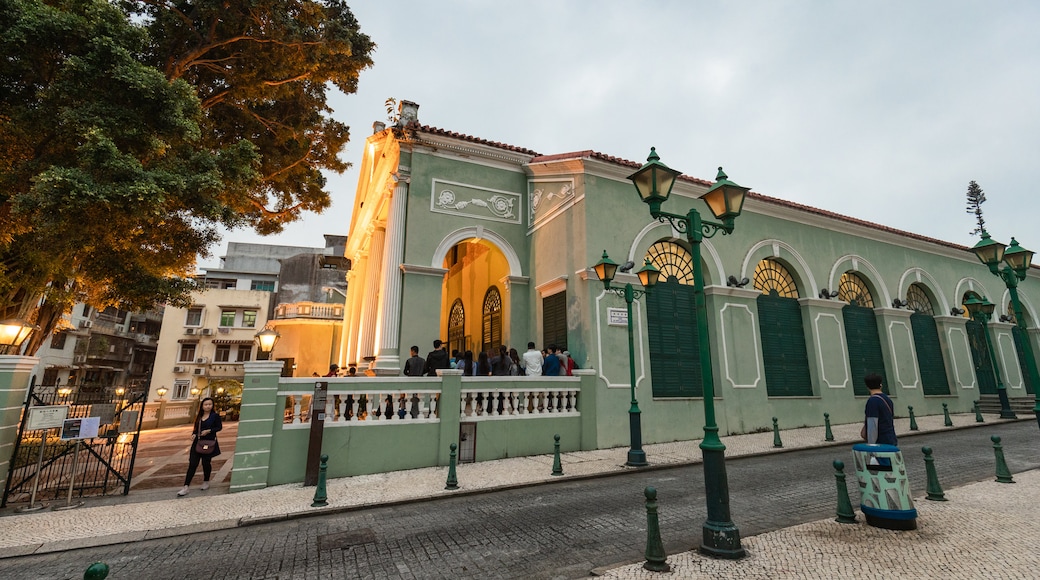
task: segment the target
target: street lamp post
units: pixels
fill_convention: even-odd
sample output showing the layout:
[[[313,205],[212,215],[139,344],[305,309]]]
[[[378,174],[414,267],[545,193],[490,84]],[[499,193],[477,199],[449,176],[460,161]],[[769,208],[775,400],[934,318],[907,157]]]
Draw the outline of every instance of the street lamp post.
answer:
[[[156,392],[159,396],[161,402],[168,391],[168,389],[164,386],[160,386],[156,391]]]
[[[981,262],[987,266],[992,274],[1002,279],[1009,292],[1017,326],[1022,331],[1024,344],[1023,352],[1029,377],[1034,390],[1035,401],[1034,412],[1039,426],[1040,424],[1040,374],[1027,327],[1017,288],[1019,281],[1025,280],[1034,252],[1021,247],[1013,236],[1009,247],[992,239],[988,233],[983,229],[980,241],[972,249]]]
[[[256,334],[254,338],[255,341],[261,354],[265,355],[263,359],[268,360],[275,345],[280,338],[280,334],[275,330],[269,327],[266,327]]]
[[[983,297],[982,299],[972,296],[963,303],[975,321],[982,324],[990,360],[997,383],[997,391],[1001,406],[1000,417],[1006,419],[1018,419],[1010,406],[1005,386],[1003,383],[988,329],[988,323],[995,309],[995,305]]]
[[[747,555],[741,544],[739,531],[730,516],[729,491],[725,463],[725,446],[719,437],[715,415],[713,377],[711,367],[706,307],[699,246],[705,237],[709,238],[721,231],[725,235],[732,234],[735,219],[741,213],[745,197],[749,189],[730,182],[720,166],[716,181],[702,197],[719,223],[703,220],[696,209],[691,208],[685,216],[661,211],[661,205],[668,199],[675,181],[682,174],[664,165],[652,147],[646,164],[628,178],[634,183],[642,201],[648,204],[651,216],[661,222],[669,222],[675,230],[686,235],[692,249],[695,301],[700,364],[702,374],[705,423],[701,445],[706,492],[707,518],[703,525],[701,552],[714,557],[736,559]]]
[[[38,326],[26,323],[17,319],[8,319],[0,322],[0,353],[6,353],[9,349],[14,349],[16,355],[20,351],[20,347],[33,331],[38,330]]]
[[[601,261],[594,266],[597,277],[604,283],[604,289],[626,299],[630,378],[630,392],[631,398],[629,412],[630,434],[630,447],[625,465],[632,467],[643,467],[648,465],[645,453],[641,445],[641,414],[636,396],[636,384],[632,311],[633,302],[649,292],[659,279],[660,272],[647,258],[642,269],[636,272],[644,290],[635,290],[630,282],[622,286],[612,286],[611,283],[619,265],[611,261],[604,249]]]

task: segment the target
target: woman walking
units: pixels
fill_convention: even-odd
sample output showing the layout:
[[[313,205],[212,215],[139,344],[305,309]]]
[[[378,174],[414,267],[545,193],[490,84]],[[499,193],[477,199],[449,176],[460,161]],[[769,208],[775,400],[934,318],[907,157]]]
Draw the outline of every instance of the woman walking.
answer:
[[[216,440],[216,433],[222,429],[222,423],[220,417],[214,410],[214,402],[212,398],[206,397],[201,401],[198,413],[196,417],[192,437],[192,445],[190,450],[188,470],[185,479],[184,485],[177,495],[182,496],[187,495],[191,481],[195,474],[200,461],[203,469],[203,479],[202,490],[208,490],[212,467],[211,460],[220,454],[219,445]]]

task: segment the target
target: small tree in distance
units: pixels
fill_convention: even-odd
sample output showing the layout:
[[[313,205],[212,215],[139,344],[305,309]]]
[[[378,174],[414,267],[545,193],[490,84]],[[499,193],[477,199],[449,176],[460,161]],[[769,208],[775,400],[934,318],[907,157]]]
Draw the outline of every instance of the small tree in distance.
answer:
[[[968,187],[966,195],[967,199],[967,204],[966,213],[974,214],[978,225],[970,232],[970,235],[981,235],[985,230],[984,220],[981,206],[986,200],[984,192],[980,186],[974,181],[970,181]]]

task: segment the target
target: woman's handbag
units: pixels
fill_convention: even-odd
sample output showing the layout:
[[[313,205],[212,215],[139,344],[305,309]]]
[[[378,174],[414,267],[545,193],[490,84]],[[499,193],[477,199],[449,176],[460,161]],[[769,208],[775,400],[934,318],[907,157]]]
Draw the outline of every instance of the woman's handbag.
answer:
[[[216,449],[216,440],[198,439],[195,444],[194,449],[197,454],[206,456],[214,453]]]

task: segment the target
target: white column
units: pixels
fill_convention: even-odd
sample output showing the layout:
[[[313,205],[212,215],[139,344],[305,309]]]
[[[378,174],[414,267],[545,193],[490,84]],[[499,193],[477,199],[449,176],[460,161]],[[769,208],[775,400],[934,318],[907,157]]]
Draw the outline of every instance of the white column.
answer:
[[[376,337],[377,355],[373,368],[378,374],[397,375],[400,371],[400,326],[402,275],[400,265],[403,260],[408,187],[408,181],[402,178],[397,184],[391,197],[387,223],[385,245],[382,264]]]
[[[352,260],[351,271],[347,272],[346,276],[347,284],[347,290],[344,302],[343,327],[339,354],[337,363],[341,368],[346,368],[349,362],[355,362],[351,360],[352,354],[351,347],[355,342],[356,333],[354,329],[355,311],[354,302],[356,295],[356,289],[358,278],[353,270],[354,266],[360,266],[360,260]]]
[[[360,314],[360,329],[358,341],[359,370],[365,357],[371,357],[375,355],[375,333],[379,302],[380,273],[385,240],[385,229],[381,227],[376,227],[371,235],[368,260],[364,275],[364,292]]]

